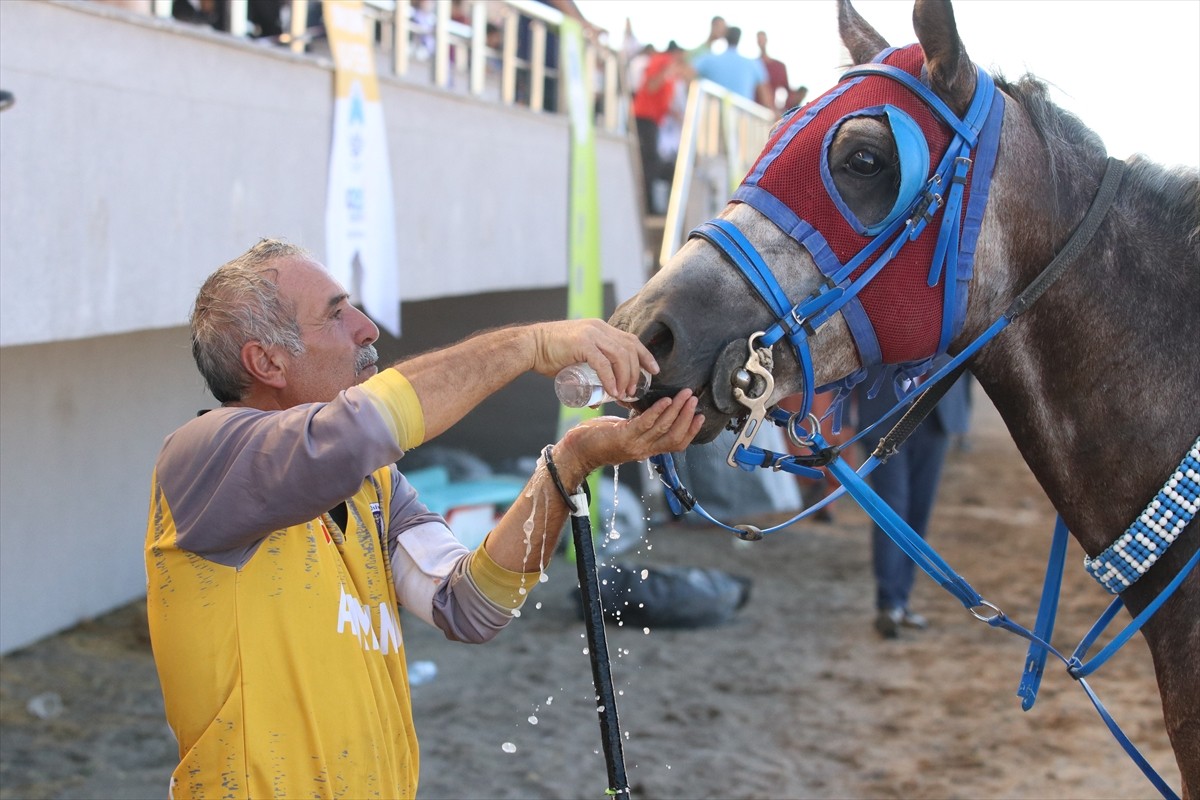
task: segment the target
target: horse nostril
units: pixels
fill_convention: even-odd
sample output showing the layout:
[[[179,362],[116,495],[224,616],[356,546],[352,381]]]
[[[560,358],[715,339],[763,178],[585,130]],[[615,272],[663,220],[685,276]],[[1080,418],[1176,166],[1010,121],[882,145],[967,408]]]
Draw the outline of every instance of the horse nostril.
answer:
[[[655,358],[661,364],[669,358],[675,346],[675,336],[664,322],[656,321],[651,324],[643,335],[643,342]]]

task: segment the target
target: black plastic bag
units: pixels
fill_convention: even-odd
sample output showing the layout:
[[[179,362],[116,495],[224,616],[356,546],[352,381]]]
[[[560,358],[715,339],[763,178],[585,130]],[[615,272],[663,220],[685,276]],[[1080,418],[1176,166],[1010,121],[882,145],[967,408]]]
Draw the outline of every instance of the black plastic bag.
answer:
[[[643,567],[631,564],[618,564],[598,567],[601,600],[606,618],[629,625],[644,627],[695,628],[718,625],[727,622],[748,602],[752,583],[750,579],[730,574],[718,569],[680,566]]]

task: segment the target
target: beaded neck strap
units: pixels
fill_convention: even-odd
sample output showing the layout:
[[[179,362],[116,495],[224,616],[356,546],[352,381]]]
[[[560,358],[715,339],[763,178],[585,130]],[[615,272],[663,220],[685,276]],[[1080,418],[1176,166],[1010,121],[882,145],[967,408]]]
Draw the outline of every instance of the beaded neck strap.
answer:
[[[1200,437],[1198,437],[1173,474],[1131,526],[1111,545],[1094,559],[1085,557],[1085,569],[1111,593],[1118,594],[1131,585],[1152,566],[1195,516],[1200,506]]]

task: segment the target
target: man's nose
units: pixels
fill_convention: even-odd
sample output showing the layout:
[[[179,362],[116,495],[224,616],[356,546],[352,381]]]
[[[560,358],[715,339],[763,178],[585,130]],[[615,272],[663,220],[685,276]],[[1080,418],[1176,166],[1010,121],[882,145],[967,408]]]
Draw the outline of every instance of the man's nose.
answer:
[[[371,344],[378,340],[380,332],[375,323],[363,312],[355,307],[355,312],[361,317],[359,329],[356,338],[360,346]]]

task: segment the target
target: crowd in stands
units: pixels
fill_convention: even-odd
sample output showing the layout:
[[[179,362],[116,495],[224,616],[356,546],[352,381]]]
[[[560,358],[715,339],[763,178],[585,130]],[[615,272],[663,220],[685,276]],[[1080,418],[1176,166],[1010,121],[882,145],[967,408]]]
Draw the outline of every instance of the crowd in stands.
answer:
[[[672,39],[663,52],[650,45],[641,45],[633,35],[631,20],[626,20],[625,51],[628,61],[629,84],[633,91],[632,113],[635,119],[643,168],[645,204],[648,214],[664,213],[665,199],[659,189],[672,180],[679,142],[688,84],[695,78],[706,79],[740,96],[772,110],[778,116],[805,100],[807,87],[790,85],[786,64],[768,55],[766,31],[757,32],[758,58],[751,58],[739,52],[742,36],[741,28],[728,25],[724,17],[716,16],[711,19],[710,31],[706,41],[691,49],[685,49]]]

